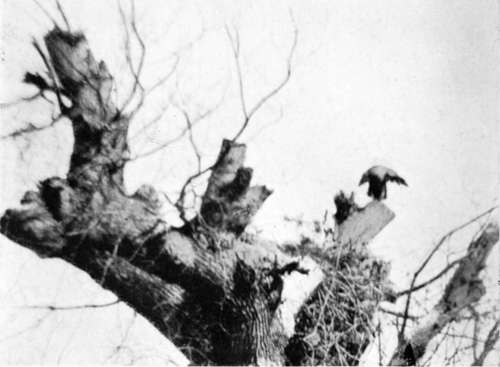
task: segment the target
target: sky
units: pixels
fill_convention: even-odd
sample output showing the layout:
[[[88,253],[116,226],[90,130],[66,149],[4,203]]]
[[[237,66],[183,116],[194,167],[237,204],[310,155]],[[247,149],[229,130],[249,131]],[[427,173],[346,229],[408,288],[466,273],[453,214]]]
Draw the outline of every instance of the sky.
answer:
[[[325,210],[332,214],[334,194],[341,190],[354,192],[359,203],[367,204],[366,187],[357,187],[362,173],[376,163],[394,168],[408,183],[408,188],[390,185],[386,203],[396,214],[395,220],[369,245],[375,254],[393,263],[391,277],[401,289],[409,284],[410,275],[442,234],[498,203],[500,155],[499,150],[499,4],[495,1],[437,1],[273,1],[145,1],[136,3],[137,24],[147,46],[143,80],[149,86],[177,65],[173,78],[152,94],[130,128],[132,155],[140,154],[176,136],[185,124],[176,105],[181,105],[194,117],[210,110],[215,110],[195,127],[193,136],[203,156],[202,166],[210,165],[217,154],[222,137],[233,137],[243,121],[235,65],[226,29],[239,34],[245,98],[249,107],[280,82],[286,71],[286,61],[296,28],[299,39],[292,60],[292,75],[288,84],[256,114],[241,140],[248,144],[247,165],[254,167],[254,182],[274,189],[251,227],[280,242],[296,237],[297,231],[283,221],[283,216],[302,216],[306,221],[321,218]],[[105,360],[116,343],[126,334],[128,343],[139,348],[119,358],[157,358],[166,342],[126,306],[114,306],[97,311],[51,313],[37,328],[18,335],[44,313],[18,308],[24,305],[55,303],[73,304],[114,300],[113,295],[100,290],[86,275],[57,260],[43,260],[2,237],[0,241],[0,299],[1,309],[0,362],[85,363]],[[23,193],[45,177],[66,174],[72,139],[69,123],[64,121],[51,131],[44,131],[32,139],[0,143],[1,173],[0,210],[16,206]],[[7,103],[34,91],[20,82],[25,71],[42,71],[42,64],[30,44],[32,36],[40,40],[52,23],[34,1],[2,1],[2,81],[0,102]],[[122,101],[131,87],[123,52],[124,32],[115,1],[61,1],[73,28],[84,31],[97,58],[105,60],[116,81],[116,97]],[[130,191],[147,182],[175,197],[185,178],[196,169],[195,157],[187,139],[151,156],[135,160],[126,169],[126,184]],[[2,135],[29,121],[38,124],[48,121],[51,112],[46,102],[2,108]],[[446,253],[461,254],[478,226],[472,226],[447,243],[443,253],[430,266],[426,275],[431,275],[447,261]],[[498,246],[489,261],[489,276],[495,281],[499,261]],[[166,112],[155,125],[143,132],[142,127],[165,108]],[[58,16],[52,1],[39,1],[54,18]],[[164,214],[175,225],[175,212],[167,207]],[[137,43],[131,53],[137,61]],[[29,346],[36,346],[31,353],[24,353]],[[109,328],[87,327],[106,324]],[[82,352],[81,342],[89,347]]]

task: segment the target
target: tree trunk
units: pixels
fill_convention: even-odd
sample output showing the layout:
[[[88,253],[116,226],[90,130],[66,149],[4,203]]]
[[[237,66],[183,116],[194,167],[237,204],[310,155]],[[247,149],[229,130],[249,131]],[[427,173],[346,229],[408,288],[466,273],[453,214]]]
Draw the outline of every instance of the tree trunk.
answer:
[[[271,192],[264,186],[250,186],[252,170],[243,166],[246,146],[227,140],[223,142],[220,155],[212,171],[199,216],[182,228],[170,228],[159,215],[157,192],[146,184],[130,196],[124,191],[123,170],[128,159],[127,132],[130,119],[118,109],[111,93],[113,79],[104,63],[95,60],[83,34],[66,32],[56,28],[44,36],[50,65],[62,113],[71,120],[75,139],[67,178],[52,177],[41,182],[37,191],[28,191],[21,202],[21,208],[7,210],[1,218],[1,232],[15,242],[32,250],[41,257],[59,257],[88,273],[99,283],[144,316],[167,337],[179,345],[189,345],[194,352],[189,356],[195,363],[240,364],[282,363],[284,346],[287,340],[276,314],[280,302],[284,274],[300,269],[300,264],[281,252],[275,244],[255,238],[249,243],[238,237]],[[63,105],[65,99],[71,101],[71,106]],[[318,279],[311,286],[317,286]]]

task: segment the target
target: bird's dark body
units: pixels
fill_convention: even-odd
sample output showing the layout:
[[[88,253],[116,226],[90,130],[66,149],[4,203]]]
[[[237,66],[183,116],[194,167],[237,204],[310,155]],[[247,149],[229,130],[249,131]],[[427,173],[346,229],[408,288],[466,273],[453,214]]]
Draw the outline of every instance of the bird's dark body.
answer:
[[[366,182],[368,182],[369,186],[367,194],[372,197],[376,200],[382,200],[387,198],[387,190],[386,183],[390,181],[407,186],[406,181],[401,177],[393,170],[389,168],[382,166],[373,166],[368,170],[364,173],[361,179],[360,184],[361,185]]]
[[[387,190],[385,182],[376,176],[373,176],[369,178],[369,184],[368,193],[367,191],[368,196],[373,197],[378,200],[387,198]]]

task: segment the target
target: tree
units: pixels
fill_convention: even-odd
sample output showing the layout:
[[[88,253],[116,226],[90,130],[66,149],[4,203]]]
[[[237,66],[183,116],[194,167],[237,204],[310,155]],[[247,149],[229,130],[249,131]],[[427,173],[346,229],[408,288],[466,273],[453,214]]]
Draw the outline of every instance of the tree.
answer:
[[[292,72],[291,63],[297,40],[295,31],[283,79],[251,107],[246,103],[239,60],[239,41],[237,32],[226,29],[236,62],[243,122],[233,138],[223,140],[217,159],[205,169],[201,167],[185,181],[174,204],[183,222],[182,226],[170,226],[159,213],[163,194],[146,184],[130,195],[125,188],[124,168],[132,159],[128,147],[128,130],[131,121],[142,106],[147,93],[140,80],[145,50],[133,16],[130,27],[142,50],[137,67],[127,55],[134,82],[130,94],[120,106],[113,95],[114,80],[105,63],[95,59],[84,34],[56,24],[44,37],[46,52],[36,40],[33,44],[45,64],[46,74],[27,72],[24,81],[39,89],[35,97],[55,96],[58,112],[49,126],[64,118],[71,121],[75,141],[66,177],[52,177],[40,181],[37,191],[26,191],[19,209],[8,209],[1,218],[1,232],[10,239],[44,257],[57,257],[86,272],[97,282],[150,321],[158,330],[178,346],[189,347],[189,358],[196,364],[356,364],[375,334],[370,323],[381,302],[407,295],[407,305],[411,300],[410,295],[424,286],[416,284],[417,270],[410,291],[397,293],[387,280],[388,265],[372,256],[366,244],[394,218],[394,213],[381,202],[375,201],[362,208],[342,193],[336,195],[336,228],[320,228],[326,233],[322,244],[306,238],[299,244],[285,246],[244,233],[246,228],[272,191],[265,186],[251,186],[253,169],[245,166],[246,145],[238,141],[255,113],[287,84]],[[474,305],[484,293],[479,274],[491,249],[498,241],[498,226],[492,222],[484,228],[465,256],[454,264],[458,266],[433,314],[408,338],[405,333],[408,311],[406,306],[398,345],[391,362],[398,364],[414,364],[423,356],[429,341],[464,309]],[[294,308],[283,303],[282,294],[287,276],[293,276],[306,288]],[[187,211],[186,197],[192,182],[210,172],[206,188],[192,214]],[[193,118],[184,110],[186,132],[199,159],[199,155],[192,137]],[[36,131],[42,127],[27,126],[10,133],[10,138]],[[285,325],[284,319],[297,320],[293,328]]]

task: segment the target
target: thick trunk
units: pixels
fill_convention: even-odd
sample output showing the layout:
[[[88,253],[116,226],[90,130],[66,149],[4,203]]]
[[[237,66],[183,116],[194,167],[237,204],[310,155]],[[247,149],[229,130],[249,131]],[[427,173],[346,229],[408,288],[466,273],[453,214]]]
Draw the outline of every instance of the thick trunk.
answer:
[[[95,61],[83,34],[66,32],[56,28],[45,36],[52,74],[57,81],[57,90],[62,113],[72,121],[75,140],[67,178],[52,177],[40,183],[38,192],[26,192],[21,208],[7,210],[1,218],[1,232],[15,242],[32,250],[42,257],[58,257],[85,271],[94,279],[144,316],[164,334],[178,344],[191,346],[193,362],[224,364],[282,363],[284,346],[287,340],[276,313],[281,301],[284,274],[303,269],[279,250],[275,244],[254,238],[249,244],[238,237],[271,192],[264,186],[249,186],[253,170],[243,166],[246,146],[227,140],[223,142],[219,157],[213,168],[199,216],[182,229],[170,228],[159,215],[157,194],[153,188],[145,185],[131,196],[124,191],[123,168],[128,158],[127,135],[129,120],[116,106],[111,93],[113,79],[104,63]],[[63,105],[65,100],[72,101],[70,106]],[[319,283],[316,276],[313,288]]]

